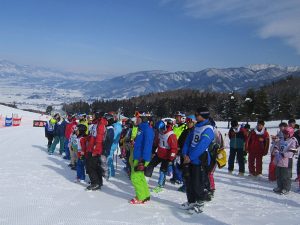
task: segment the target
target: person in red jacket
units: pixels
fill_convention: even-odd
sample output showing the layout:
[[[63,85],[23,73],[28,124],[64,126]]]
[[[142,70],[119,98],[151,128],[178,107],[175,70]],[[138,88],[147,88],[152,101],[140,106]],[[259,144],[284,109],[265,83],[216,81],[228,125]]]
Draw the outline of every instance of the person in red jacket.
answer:
[[[178,145],[176,136],[173,131],[173,125],[172,121],[166,121],[166,123],[162,121],[159,121],[156,125],[155,127],[158,131],[158,138],[154,141],[156,141],[155,146],[157,146],[157,150],[155,155],[151,161],[146,169],[146,173],[145,171],[146,176],[151,177],[154,169],[161,162],[160,173],[157,187],[152,190],[157,193],[162,191],[165,184],[166,177],[168,166],[176,157],[178,149]]]
[[[94,115],[93,125],[92,125],[88,139],[89,142],[87,148],[87,170],[91,183],[92,184],[87,187],[87,190],[96,190],[100,189],[103,184],[101,165],[101,157],[103,150],[103,145],[106,128],[105,127],[107,123],[107,119],[103,118],[104,114],[103,112],[95,112]]]
[[[74,129],[77,125],[76,119],[74,115],[72,115],[68,114],[66,122],[67,122],[65,132],[65,146],[64,144],[65,150],[65,156],[62,158],[69,160],[70,160],[70,152],[69,147],[70,138],[74,130]]]
[[[249,154],[248,159],[249,175],[252,176],[260,176],[262,173],[262,162],[263,156],[267,155],[268,154],[269,146],[269,135],[265,127],[263,126],[265,125],[264,121],[258,121],[256,128],[252,130],[249,136],[246,148]]]

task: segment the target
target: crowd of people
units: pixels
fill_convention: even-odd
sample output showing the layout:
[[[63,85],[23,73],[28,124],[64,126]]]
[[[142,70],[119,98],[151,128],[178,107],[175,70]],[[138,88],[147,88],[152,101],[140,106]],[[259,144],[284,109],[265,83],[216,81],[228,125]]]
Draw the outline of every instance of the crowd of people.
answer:
[[[279,130],[277,134],[270,137],[265,125],[264,121],[258,121],[256,127],[251,131],[249,124],[239,125],[237,121],[232,121],[228,136],[230,140],[230,153],[228,163],[228,172],[231,174],[234,168],[234,163],[236,155],[239,167],[239,176],[244,176],[245,170],[245,156],[248,156],[248,162],[249,176],[259,177],[262,176],[262,167],[263,157],[267,155],[270,151],[271,158],[269,163],[268,178],[271,181],[277,181],[277,186],[272,190],[276,193],[281,194],[288,194],[291,189],[291,183],[293,163],[293,158],[298,155],[298,149],[300,141],[300,134],[299,127],[294,119],[290,119],[287,123],[283,122],[279,124]],[[298,156],[297,169],[296,173],[298,177],[294,180],[299,182],[299,191],[300,189],[300,161]]]
[[[45,134],[48,140],[48,154],[52,155],[59,143],[59,152],[65,160],[70,160],[69,167],[77,173],[75,181],[87,185],[86,190],[91,191],[99,190],[103,185],[103,178],[107,180],[115,176],[114,157],[120,157],[126,165],[124,169],[131,181],[135,191],[135,195],[129,202],[133,204],[144,204],[150,200],[150,192],[158,193],[164,190],[167,176],[171,176],[170,183],[181,185],[178,190],[186,193],[187,202],[179,206],[192,214],[202,212],[205,201],[211,201],[215,193],[214,171],[225,166],[227,162],[227,158],[222,134],[217,128],[207,107],[199,107],[193,115],[186,116],[183,112],[176,112],[173,118],[154,119],[152,114],[144,112],[136,112],[133,118],[129,118],[121,121],[118,113],[112,112],[106,113],[99,111],[94,112],[92,117],[82,114],[78,117],[69,113],[64,119],[58,112],[46,123]],[[251,130],[249,124],[243,124],[239,125],[238,121],[232,121],[228,136],[230,140],[230,152],[228,160],[228,172],[232,174],[236,157],[239,167],[239,176],[245,176],[245,163],[248,159],[249,176],[259,177],[262,173],[262,158],[269,153],[270,138],[263,121],[258,121],[256,127]],[[300,135],[295,120],[290,120],[288,124],[280,123],[280,130],[276,136],[271,136],[271,161],[269,167],[269,180],[277,180],[277,186],[273,191],[282,194],[287,194],[291,188],[291,179],[293,158],[297,151]],[[154,170],[159,164],[159,175],[156,187],[150,191],[148,182]],[[300,176],[300,163],[298,159],[298,179]],[[116,154],[120,148],[120,155]],[[85,179],[87,174],[90,179]]]

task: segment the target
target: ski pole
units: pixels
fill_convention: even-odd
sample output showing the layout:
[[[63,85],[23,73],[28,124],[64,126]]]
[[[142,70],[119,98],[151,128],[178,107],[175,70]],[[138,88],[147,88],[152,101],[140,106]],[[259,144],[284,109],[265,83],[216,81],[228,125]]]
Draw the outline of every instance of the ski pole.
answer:
[[[117,161],[118,157],[119,145],[117,147],[116,162],[116,171],[117,169]]]

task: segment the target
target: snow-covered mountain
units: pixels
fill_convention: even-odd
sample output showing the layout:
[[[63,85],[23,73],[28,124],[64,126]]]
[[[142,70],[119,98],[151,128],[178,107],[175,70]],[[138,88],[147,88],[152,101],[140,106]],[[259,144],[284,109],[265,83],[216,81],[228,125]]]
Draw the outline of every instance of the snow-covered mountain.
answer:
[[[145,71],[124,75],[92,84],[88,90],[88,92],[91,96],[97,90],[101,89],[100,96],[104,98],[126,98],[140,95],[152,92],[160,92],[168,90],[181,89],[194,89],[210,91],[223,92],[233,91],[244,92],[250,87],[257,88],[264,85],[285,77],[292,74],[297,75],[300,71],[300,67],[286,67],[274,65],[262,65],[255,65],[244,67],[219,69],[211,68],[196,72],[185,72]]]
[[[195,72],[187,72],[183,71],[171,72],[157,70],[151,71],[143,71],[115,77],[109,79],[101,80],[101,76],[90,74],[79,74],[67,72],[63,72],[47,68],[18,65],[9,61],[1,60],[0,65],[0,102],[10,103],[15,102],[25,108],[33,108],[38,105],[39,108],[44,108],[48,105],[60,105],[61,103],[82,100],[91,100],[101,98],[109,99],[114,98],[128,98],[133,96],[137,96],[153,92],[162,92],[167,90],[186,89],[193,89],[222,92],[233,91],[243,92],[252,87],[256,88],[292,74],[298,75],[300,72],[300,67],[288,67],[276,65],[266,64],[249,65],[244,67],[219,69],[215,68],[210,68]]]

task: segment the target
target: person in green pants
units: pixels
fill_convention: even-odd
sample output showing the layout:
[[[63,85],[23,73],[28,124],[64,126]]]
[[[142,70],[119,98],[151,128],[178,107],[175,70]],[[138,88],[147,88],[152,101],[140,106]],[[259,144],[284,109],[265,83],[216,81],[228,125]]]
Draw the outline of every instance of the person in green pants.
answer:
[[[149,115],[143,112],[137,120],[138,130],[134,145],[133,156],[133,165],[131,171],[131,179],[135,192],[136,196],[129,202],[132,204],[144,204],[145,202],[150,200],[150,193],[148,185],[144,173],[145,168],[149,163],[151,159],[152,155],[152,148],[154,137],[154,130],[149,126],[148,119]]]

